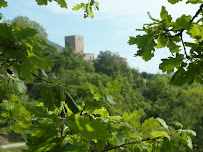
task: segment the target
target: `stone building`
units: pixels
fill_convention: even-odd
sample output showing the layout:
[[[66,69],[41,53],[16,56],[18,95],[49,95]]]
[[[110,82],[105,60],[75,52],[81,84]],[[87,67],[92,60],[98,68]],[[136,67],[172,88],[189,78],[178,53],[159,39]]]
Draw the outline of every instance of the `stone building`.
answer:
[[[88,61],[93,62],[95,58],[95,54],[91,53],[84,53],[83,56],[84,56],[84,60]]]
[[[88,61],[93,62],[95,58],[95,54],[91,53],[84,53],[84,40],[83,36],[75,35],[71,35],[73,36],[65,36],[65,46],[70,46],[74,48],[76,53],[78,53],[83,54],[84,58],[84,60]]]
[[[84,42],[83,44],[84,40],[83,42],[83,36],[75,35],[71,35],[73,36],[65,36],[65,46],[70,46],[74,48],[76,53],[84,54]]]

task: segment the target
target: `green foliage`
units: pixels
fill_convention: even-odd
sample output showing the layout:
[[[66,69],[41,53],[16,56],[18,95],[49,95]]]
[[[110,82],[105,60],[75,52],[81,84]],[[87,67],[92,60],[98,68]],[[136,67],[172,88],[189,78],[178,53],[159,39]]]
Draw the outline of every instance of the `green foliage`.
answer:
[[[0,4],[0,8],[3,7],[7,7],[8,5],[6,1],[4,0],[2,0]]]
[[[99,10],[99,3],[96,1],[94,0],[89,1],[86,5],[85,3],[77,4],[76,3],[76,7],[75,5],[72,10],[76,11],[80,9],[83,9],[84,11],[84,18],[90,17],[93,18],[94,16],[94,14],[92,10],[93,10],[94,7],[95,10]]]
[[[104,73],[100,75],[97,73],[88,73],[85,69],[83,57],[70,48],[66,48],[60,54],[54,51],[52,46],[48,44],[43,38],[37,36],[38,30],[30,27],[23,27],[14,22],[10,23],[0,23],[0,64],[1,68],[0,83],[0,129],[7,128],[18,134],[22,134],[25,138],[28,149],[24,151],[34,152],[59,151],[81,151],[79,152],[93,151],[171,151],[181,144],[185,145],[192,149],[193,147],[191,138],[197,134],[191,129],[185,129],[181,123],[175,122],[177,129],[170,126],[161,118],[156,118],[149,116],[151,114],[157,114],[159,108],[164,108],[162,115],[168,118],[172,112],[171,109],[178,110],[175,105],[180,104],[181,99],[176,99],[176,90],[170,93],[168,82],[170,77],[164,76],[155,76],[144,73],[140,74],[136,70],[132,70],[128,67],[126,62],[118,54],[113,54],[109,51],[101,52],[94,65],[97,72]],[[162,7],[161,16],[162,21],[156,20],[150,17],[156,24],[149,25],[143,29],[147,34],[143,36],[131,37],[128,44],[137,44],[139,49],[136,55],[141,55],[145,60],[149,60],[154,56],[155,47],[160,48],[167,46],[171,48],[171,52],[177,52],[176,57],[163,60],[161,68],[168,72],[172,72],[176,67],[178,70],[172,78],[172,83],[180,85],[186,82],[191,83],[194,81],[200,82],[201,77],[191,76],[191,73],[201,69],[201,60],[192,61],[188,66],[182,63],[183,57],[182,53],[177,54],[179,46],[175,43],[180,42],[180,38],[162,37],[163,33],[168,34],[171,32],[164,31],[169,26],[173,28],[188,30],[189,35],[197,40],[202,39],[197,35],[202,31],[195,28],[194,23],[186,23],[192,18],[189,16],[183,16],[174,22],[164,7]],[[39,83],[40,97],[34,106],[23,105],[23,99],[22,94],[25,94],[27,83],[28,91],[38,83]],[[74,9],[77,10],[81,8],[85,9],[85,17],[92,16],[92,7],[98,7],[98,3],[92,0],[86,4],[77,5]],[[192,106],[190,101],[183,105],[188,109],[195,109],[203,101],[198,98],[194,100],[196,104]],[[147,109],[152,103],[156,106],[150,111],[151,113],[146,117],[140,107],[142,104]],[[38,5],[45,5],[53,0],[36,0]],[[62,7],[67,7],[65,0],[54,0]],[[117,112],[123,116],[114,115],[116,108],[116,104],[120,105],[121,112]],[[185,95],[180,93],[178,94],[182,98],[193,95],[184,90]],[[185,43],[189,46],[191,45],[193,49],[200,46],[195,44]],[[201,96],[201,92],[195,91],[191,92]],[[132,84],[138,81],[143,83],[138,85]],[[173,103],[166,106],[168,99]],[[197,116],[197,120],[201,120],[202,116]],[[0,6],[6,6],[4,1]],[[54,73],[61,77],[57,79]],[[50,57],[53,57],[55,65]],[[191,3],[196,3],[193,1],[187,1]],[[146,97],[147,103],[145,100],[142,96]],[[175,3],[179,1],[169,1]],[[186,24],[181,26],[182,22]],[[142,79],[145,78],[146,82]]]
[[[5,102],[4,100],[2,104],[1,102],[1,107],[6,110],[12,110],[14,107],[13,103],[11,102],[13,101],[9,101],[5,100]]]
[[[154,46],[155,48],[156,44],[153,37],[157,34],[156,33],[150,29],[149,29],[148,33],[150,34],[141,36],[139,35],[135,37],[137,38],[131,37],[130,36],[129,45],[137,44],[137,46],[139,49],[137,53],[136,52],[135,56],[142,56],[142,58],[146,61],[150,60],[154,55],[154,50],[155,52]]]
[[[171,15],[169,15],[165,7],[163,5],[160,13],[160,16],[163,21],[165,21],[166,26],[167,25],[170,25],[172,20],[172,19]]]
[[[3,22],[7,23],[8,24],[16,24],[22,28],[24,29],[28,28],[32,28],[36,30],[37,31],[36,36],[37,37],[41,39],[47,40],[48,35],[46,31],[43,27],[43,26],[38,23],[34,21],[32,21],[27,17],[22,16],[18,16],[13,19],[11,20],[4,20]],[[29,32],[25,30],[24,32],[25,32],[26,35],[26,32]],[[29,33],[31,33],[30,30]],[[34,30],[33,32],[35,32]]]
[[[85,140],[95,140],[93,139],[100,140],[105,140],[110,136],[106,125],[99,119],[91,119],[85,116],[81,116],[78,114],[74,115],[72,115],[72,117],[67,119],[68,125],[70,128],[71,132],[82,137],[83,138],[85,138]]]
[[[16,24],[10,25],[5,23],[1,23],[0,25],[0,29],[5,32],[1,32],[1,38],[0,42],[1,52],[1,56],[3,59],[2,63],[3,63],[7,64],[5,68],[14,68],[22,78],[24,78],[26,82],[31,82],[34,80],[33,75],[38,75],[38,73],[37,69],[43,69],[47,71],[51,70],[51,68],[53,65],[51,60],[49,57],[45,56],[45,52],[46,53],[43,48],[50,47],[44,40],[42,40],[32,37],[36,35],[36,30],[29,28],[22,28]],[[16,52],[18,52],[17,55],[16,54],[15,56]]]
[[[60,90],[56,87],[46,87],[42,89],[41,90],[41,96],[40,101],[44,103],[44,105],[50,109],[51,110],[55,109],[56,107],[60,107],[61,103],[60,105],[60,101],[62,101],[62,97],[61,93],[62,94]]]
[[[103,73],[109,76],[117,77],[117,75],[120,75],[127,78],[130,81],[132,81],[133,74],[131,69],[129,68],[125,58],[120,57],[119,54],[113,53],[109,51],[100,51],[100,53],[96,59],[95,59],[94,63],[95,71],[99,73]]]
[[[177,126],[176,128],[180,129],[184,126],[186,126],[196,131],[197,135],[197,137],[193,139],[194,150],[192,151],[201,151],[202,149],[201,137],[202,133],[202,127],[199,127],[203,124],[201,123],[202,115],[199,111],[201,111],[202,107],[203,100],[202,99],[203,89],[201,85],[190,85],[192,86],[185,85],[182,87],[176,87],[170,86],[169,82],[170,82],[169,75],[168,77],[164,76],[156,76],[150,81],[148,83],[144,89],[143,92],[144,100],[146,100],[139,103],[140,107],[142,107],[148,117],[154,116],[163,118],[165,121],[169,123],[168,126],[172,125],[171,122]],[[178,147],[178,149],[182,149],[179,151],[187,151],[182,148]]]
[[[65,101],[66,101],[69,107],[73,113],[78,113],[79,111],[79,109],[77,105],[73,99],[70,95],[71,94],[67,93]]]
[[[138,35],[135,37],[130,37],[129,42],[127,42],[131,45],[136,44],[138,48],[138,50],[135,56],[140,56],[146,61],[150,60],[154,56],[155,48],[161,48],[168,47],[171,54],[167,59],[162,59],[163,62],[161,63],[159,68],[164,72],[170,73],[175,72],[171,80],[171,84],[180,86],[186,83],[190,84],[195,83],[201,83],[201,85],[203,81],[202,74],[203,73],[202,66],[202,49],[197,51],[194,47],[201,47],[203,39],[202,36],[202,26],[200,22],[202,18],[202,12],[203,5],[201,5],[194,16],[184,14],[180,17],[173,21],[172,17],[167,11],[163,5],[160,14],[161,20],[156,19],[152,18],[149,13],[149,18],[154,22],[150,24],[144,24],[143,29],[138,30],[147,33],[143,35]],[[187,35],[195,41],[194,45],[189,42],[184,42],[185,35]],[[186,4],[190,3],[195,4],[202,3],[202,1],[194,0],[187,0]],[[172,4],[175,4],[182,0],[167,0]],[[200,17],[199,21],[195,22],[197,17]],[[179,42],[182,43],[182,47],[178,46]],[[174,56],[176,52],[176,57]]]
[[[160,68],[163,72],[167,72],[169,74],[173,72],[174,71],[174,67],[175,68],[179,69],[180,65],[180,64],[184,58],[185,57],[181,54],[180,56],[180,54],[176,54],[176,58],[162,59],[162,63],[160,64]]]
[[[55,1],[57,2],[60,7],[65,8],[67,9],[67,5],[65,1],[66,0],[54,0]],[[40,5],[46,5],[49,3],[47,2],[52,2],[53,0],[40,0],[36,0],[37,4]]]
[[[94,69],[91,65],[91,68],[85,60],[84,60],[82,55],[77,53],[74,53],[74,49],[71,47],[65,47],[62,52],[59,53],[55,51],[51,51],[49,52],[51,57],[53,58],[54,64],[55,62],[53,69],[52,67],[52,71],[55,71],[57,75],[55,76],[60,76],[60,73],[64,73],[65,71],[65,70],[86,69],[86,68],[91,71],[91,70],[94,71]],[[87,67],[88,66],[90,67]]]
[[[86,3],[77,4],[71,9],[76,11],[78,11],[76,10],[83,9],[84,11],[84,18],[89,17],[93,18],[94,17],[93,8],[96,10],[99,10],[99,3],[97,1],[93,0],[89,1],[89,2],[85,4]],[[68,9],[67,8],[67,4],[65,0],[41,0],[36,0],[37,4],[40,5],[47,5],[48,3],[48,1],[50,2],[55,1],[57,2],[60,7]]]
[[[49,44],[55,47],[57,52],[62,52],[64,49],[65,48],[60,45],[48,40],[48,44]]]
[[[156,118],[156,120],[158,120],[162,126],[168,130],[168,126],[164,120],[160,118]]]

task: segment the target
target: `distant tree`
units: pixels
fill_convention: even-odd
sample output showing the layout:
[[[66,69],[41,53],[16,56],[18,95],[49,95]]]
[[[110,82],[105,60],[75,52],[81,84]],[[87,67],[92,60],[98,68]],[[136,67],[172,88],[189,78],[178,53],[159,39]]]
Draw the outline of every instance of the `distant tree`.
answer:
[[[55,64],[52,70],[53,71],[58,74],[60,73],[58,73],[61,69],[62,71],[65,70],[69,70],[80,69],[84,69],[85,71],[85,66],[87,66],[86,62],[83,58],[83,56],[81,54],[77,53],[75,53],[74,48],[70,47],[65,47],[65,48],[62,52],[58,53],[59,52],[52,52],[51,55],[52,59],[53,57],[53,61]],[[89,70],[91,71],[91,70],[91,69],[86,68]],[[94,71],[94,69],[93,68],[92,71]],[[88,68],[92,68],[93,67],[91,67]]]
[[[141,77],[145,79],[151,79],[156,75],[145,72],[142,72],[140,75],[140,77]]]
[[[39,23],[35,21],[31,21],[28,17],[22,16],[18,16],[13,19],[11,20],[4,20],[3,22],[10,24],[16,23],[16,24],[22,28],[32,28],[36,30],[37,30],[38,34],[37,32],[36,37],[40,38],[41,39],[47,40],[48,36],[48,35],[46,31],[43,26],[39,24]]]
[[[94,62],[95,71],[99,73],[103,73],[108,75],[112,75],[114,72],[118,71],[118,65],[115,61],[115,59],[113,59],[114,54],[112,52],[108,51],[100,51],[99,55],[97,57]]]
[[[64,76],[66,79],[59,82],[57,78],[53,78],[46,75],[45,71],[49,73],[53,65],[52,60],[46,51],[51,47],[47,42],[36,36],[38,30],[30,28],[23,28],[15,24],[10,25],[5,23],[0,23],[0,66],[8,72],[0,75],[1,94],[0,99],[0,106],[2,109],[0,115],[0,131],[8,129],[24,136],[29,151],[34,152],[54,152],[58,151],[62,152],[71,151],[104,151],[146,151],[150,152],[155,151],[177,151],[175,145],[180,146],[181,143],[193,148],[191,137],[197,134],[192,130],[183,128],[182,124],[175,122],[176,128],[169,127],[163,119],[152,117],[146,120],[140,121],[143,115],[143,111],[132,108],[135,104],[130,101],[134,95],[132,89],[130,79],[131,77],[126,78],[129,74],[123,69],[126,65],[118,61],[114,55],[108,63],[113,62],[113,67],[118,68],[118,72],[126,76],[120,79],[125,84],[120,92],[127,92],[123,102],[127,102],[135,112],[129,113],[124,112],[121,116],[111,116],[104,105],[108,105],[111,109],[115,103],[111,95],[120,90],[120,83],[107,83],[105,86],[100,80],[97,86],[92,84],[87,83],[82,70],[76,66],[78,64],[81,68],[80,56],[68,50],[62,51],[62,58],[64,62]],[[19,93],[23,94],[26,90],[25,84],[33,83],[35,79],[45,82],[46,86],[41,89],[40,94],[39,104],[29,107],[24,107],[21,103],[18,93],[12,91],[11,84],[17,88]],[[72,10],[77,10],[83,8],[85,11],[85,17],[94,16],[92,10],[94,8],[98,9],[98,2],[91,0],[87,4],[83,3],[75,5]],[[80,107],[75,99],[73,90],[80,89],[86,92],[87,97],[80,100]],[[55,0],[61,7],[67,8],[66,0]],[[53,0],[36,0],[38,5],[45,5]],[[7,1],[1,0],[0,7],[7,7]],[[154,39],[150,37],[150,41],[141,41],[149,48],[149,43]],[[143,97],[138,94],[136,98],[131,101],[139,101]],[[71,82],[77,83],[84,82],[81,86],[72,85]],[[162,14],[165,18],[166,13]],[[0,20],[2,15],[0,13]],[[139,42],[144,39],[138,40]],[[132,72],[131,70],[126,70]]]
[[[94,72],[95,70],[94,66],[91,62],[85,61],[84,60],[84,65],[86,73],[87,72]]]
[[[95,60],[94,63],[95,71],[99,73],[103,73],[109,76],[115,76],[115,77],[120,74],[121,76],[128,77],[128,79],[131,83],[133,80],[133,76],[132,71],[129,67],[125,59],[126,58],[120,57],[118,53],[113,53],[109,51],[100,51],[99,55],[98,56]]]
[[[177,121],[189,128],[194,129],[197,133],[197,138],[194,138],[194,152],[199,151],[198,152],[202,151],[202,146],[203,146],[202,142],[203,138],[202,139],[203,127],[203,115],[201,111],[203,107],[203,86],[196,84],[190,86],[185,84],[185,85],[181,87],[171,86],[170,81],[171,76],[167,75],[155,75],[154,79],[149,80],[145,87],[143,89],[142,94],[145,100],[144,102],[138,102],[138,107],[143,109],[146,113],[147,117],[151,117],[152,116],[156,117],[160,117],[164,119],[168,122],[175,122]],[[185,152],[186,150],[181,149]]]

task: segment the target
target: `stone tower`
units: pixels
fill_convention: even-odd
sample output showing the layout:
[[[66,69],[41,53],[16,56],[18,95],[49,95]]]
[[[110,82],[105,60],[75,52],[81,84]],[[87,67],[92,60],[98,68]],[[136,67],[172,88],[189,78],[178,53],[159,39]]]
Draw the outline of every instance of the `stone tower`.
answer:
[[[74,48],[75,50],[75,52],[82,54],[84,54],[84,41],[83,36],[75,35],[71,35],[73,36],[66,36],[65,39],[65,46],[70,46]]]

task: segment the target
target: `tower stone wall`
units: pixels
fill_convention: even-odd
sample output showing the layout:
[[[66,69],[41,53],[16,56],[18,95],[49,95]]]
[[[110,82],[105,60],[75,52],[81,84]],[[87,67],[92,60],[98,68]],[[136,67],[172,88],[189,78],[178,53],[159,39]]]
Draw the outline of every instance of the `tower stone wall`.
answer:
[[[85,60],[93,63],[95,58],[95,54],[91,53],[84,53],[84,40],[83,36],[75,35],[71,35],[73,36],[65,36],[65,46],[70,46],[74,48],[76,53],[79,53],[83,55],[84,59]]]
[[[75,35],[71,36],[66,36],[65,39],[65,46],[70,46],[74,48],[76,53],[84,54],[84,40],[83,36]]]

